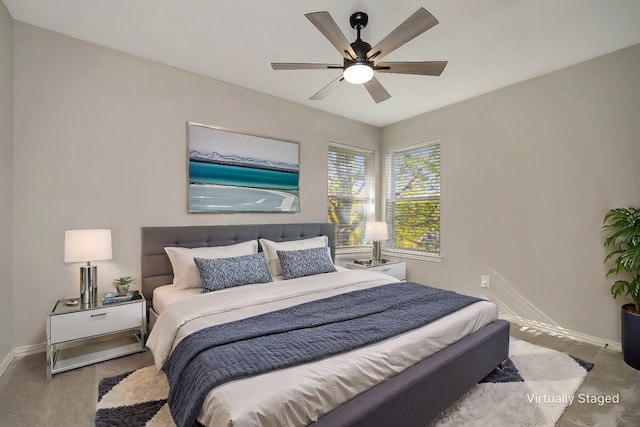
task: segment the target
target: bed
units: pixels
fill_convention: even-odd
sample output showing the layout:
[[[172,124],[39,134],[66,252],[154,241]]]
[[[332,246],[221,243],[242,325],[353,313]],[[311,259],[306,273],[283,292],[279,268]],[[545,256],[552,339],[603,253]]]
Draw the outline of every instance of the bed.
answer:
[[[288,408],[285,420],[248,422],[244,424],[236,420],[224,422],[210,414],[200,413],[198,419],[206,425],[259,425],[266,424],[285,425],[290,423],[319,426],[423,426],[508,357],[508,322],[471,313],[477,327],[461,337],[446,337],[454,342],[424,357],[407,368],[401,367],[391,375],[386,371],[381,382],[367,385],[365,390],[351,390],[345,401],[330,402],[329,409],[313,407],[306,419],[298,420],[300,413]],[[260,300],[270,293],[289,292],[298,279],[305,282],[305,286],[325,286],[312,277],[273,282],[202,294],[198,290],[182,293],[177,302],[163,305],[154,302],[154,290],[158,301],[163,290],[172,283],[174,276],[171,263],[165,251],[166,247],[200,248],[211,247],[223,247],[264,239],[276,242],[293,242],[325,237],[331,257],[335,256],[334,229],[332,225],[320,223],[289,224],[168,227],[142,227],[142,263],[141,286],[149,308],[150,327],[164,330],[172,317],[189,316],[183,309],[189,310],[208,298],[221,304],[235,292],[245,292],[243,299],[255,298],[255,307],[259,307],[258,313],[267,306]],[[357,271],[338,271],[321,276],[341,290],[329,289],[329,294],[351,291],[353,286],[364,289],[377,286],[385,281],[397,281],[389,276]],[[273,372],[248,380],[258,384],[266,378],[273,384],[286,384],[293,377],[305,378],[308,372],[291,374],[291,367],[275,373],[287,379],[278,381]],[[250,394],[238,385],[246,380],[225,383],[210,393],[228,393],[207,398],[205,407],[214,400],[239,393]],[[151,343],[157,365],[164,362],[163,350],[158,343]],[[333,356],[308,365],[323,364],[322,369],[334,369]],[[397,346],[386,341],[374,346],[376,351],[387,352]],[[420,352],[409,344],[405,354],[413,357]],[[375,371],[379,360],[374,358],[374,365],[367,365],[366,372]],[[291,303],[305,300],[305,296],[296,294]],[[223,322],[226,315],[217,315],[217,322]],[[266,403],[256,402],[256,408]],[[250,408],[253,403],[242,403]]]

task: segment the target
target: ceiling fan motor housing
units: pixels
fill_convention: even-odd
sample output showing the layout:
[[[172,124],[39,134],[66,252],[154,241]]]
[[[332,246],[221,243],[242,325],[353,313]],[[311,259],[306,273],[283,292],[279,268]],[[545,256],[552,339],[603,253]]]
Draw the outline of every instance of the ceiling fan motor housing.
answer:
[[[345,64],[353,62],[358,63],[367,63],[372,65],[372,62],[368,60],[366,55],[371,49],[371,45],[359,39],[354,42],[350,44],[352,48],[356,54],[356,58],[353,58],[353,61],[348,61],[350,60],[345,59]]]

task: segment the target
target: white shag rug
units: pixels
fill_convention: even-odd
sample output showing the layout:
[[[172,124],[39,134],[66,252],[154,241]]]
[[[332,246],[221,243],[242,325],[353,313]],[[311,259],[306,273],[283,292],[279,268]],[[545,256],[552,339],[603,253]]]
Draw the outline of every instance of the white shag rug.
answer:
[[[501,372],[496,371],[475,386],[431,423],[430,427],[476,426],[509,427],[515,426],[550,427],[554,426],[568,405],[572,403],[576,392],[592,365],[557,351],[544,348],[522,341],[512,339],[510,343],[509,361]],[[166,402],[168,386],[164,373],[158,372],[154,365],[117,376],[103,379],[98,386],[99,394],[96,413],[96,427],[116,426],[123,427],[175,427]]]
[[[430,427],[475,426],[510,427],[516,426],[547,427],[555,426],[561,415],[570,404],[576,403],[575,393],[593,365],[557,351],[534,345],[524,341],[511,339],[509,351],[509,361],[502,372],[495,372],[476,385],[429,424]]]

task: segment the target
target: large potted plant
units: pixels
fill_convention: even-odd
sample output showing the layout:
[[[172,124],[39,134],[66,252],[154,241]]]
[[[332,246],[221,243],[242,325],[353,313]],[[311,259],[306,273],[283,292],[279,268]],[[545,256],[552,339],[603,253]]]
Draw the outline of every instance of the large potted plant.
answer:
[[[621,295],[630,296],[633,302],[622,306],[621,328],[623,356],[626,363],[636,369],[640,369],[640,209],[632,208],[618,208],[609,210],[604,218],[603,228],[612,233],[605,241],[603,245],[611,251],[606,255],[605,262],[613,262],[615,266],[608,271],[607,277],[614,275],[623,274],[627,280],[617,280],[611,287],[611,292],[614,298]]]

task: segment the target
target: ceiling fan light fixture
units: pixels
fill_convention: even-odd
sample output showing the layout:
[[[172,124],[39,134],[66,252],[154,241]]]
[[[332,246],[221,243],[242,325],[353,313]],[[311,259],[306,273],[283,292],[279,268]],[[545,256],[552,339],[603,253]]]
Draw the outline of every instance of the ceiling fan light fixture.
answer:
[[[353,84],[362,84],[368,82],[373,78],[374,72],[373,68],[369,65],[365,64],[360,64],[356,63],[344,69],[343,76],[346,81]]]

